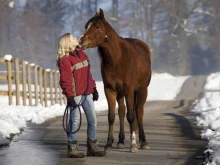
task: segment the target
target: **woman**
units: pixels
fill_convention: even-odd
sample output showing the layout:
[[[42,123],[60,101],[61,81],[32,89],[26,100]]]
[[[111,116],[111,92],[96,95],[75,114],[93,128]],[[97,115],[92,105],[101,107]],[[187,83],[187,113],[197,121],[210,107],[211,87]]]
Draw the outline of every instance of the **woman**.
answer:
[[[93,101],[97,101],[99,96],[95,86],[95,82],[92,77],[91,73],[89,69],[89,63],[88,58],[82,49],[78,48],[78,43],[77,38],[73,37],[71,33],[67,33],[60,37],[58,44],[57,60],[57,64],[59,68],[60,76],[60,85],[63,91],[63,93],[67,98],[67,103],[70,107],[70,117],[68,125],[68,131],[67,135],[68,143],[68,147],[67,156],[73,158],[80,158],[84,157],[83,152],[78,151],[77,146],[76,133],[70,133],[76,131],[80,122],[80,115],[78,109],[73,109],[75,105],[80,103],[82,98],[82,100],[86,99],[82,106],[86,116],[88,125],[87,126],[87,156],[104,156],[106,152],[97,150],[96,128],[97,124],[95,109]]]

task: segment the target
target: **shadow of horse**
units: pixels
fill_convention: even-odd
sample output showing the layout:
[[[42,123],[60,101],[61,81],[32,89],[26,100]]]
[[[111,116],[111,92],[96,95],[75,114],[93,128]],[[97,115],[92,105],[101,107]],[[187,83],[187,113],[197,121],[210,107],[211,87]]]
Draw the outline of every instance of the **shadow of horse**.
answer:
[[[139,140],[141,149],[149,149],[145,136],[143,125],[143,121],[144,105],[147,98],[148,88],[151,78],[151,63],[149,47],[142,41],[137,39],[120,37],[106,20],[102,8],[100,12],[95,14],[95,16],[88,20],[85,26],[86,31],[79,39],[80,46],[85,49],[90,48],[98,47],[98,51],[101,58],[101,72],[104,85],[104,89],[108,104],[108,118],[109,128],[107,144],[105,146],[105,151],[111,151],[113,140],[116,103],[116,100],[119,106],[118,110],[120,122],[119,140],[117,144],[117,148],[124,148],[124,141],[125,137],[124,130],[125,106],[124,101],[126,102],[127,112],[126,116],[130,126],[130,136],[131,139],[130,152],[137,152],[138,148],[136,142],[136,135],[135,133],[137,125],[139,130]]]

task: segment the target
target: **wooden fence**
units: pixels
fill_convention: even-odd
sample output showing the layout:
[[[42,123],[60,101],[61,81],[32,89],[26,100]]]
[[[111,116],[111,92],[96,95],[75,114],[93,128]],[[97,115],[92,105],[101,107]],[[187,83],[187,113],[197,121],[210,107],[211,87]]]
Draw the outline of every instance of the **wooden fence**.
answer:
[[[6,71],[4,75],[0,74],[0,80],[5,80],[8,88],[5,90],[0,90],[0,95],[4,96],[8,96],[8,104],[11,105],[13,104],[26,106],[27,105],[31,106],[36,105],[41,105],[46,107],[50,105],[58,104],[63,105],[61,104],[66,104],[66,98],[62,95],[62,91],[59,85],[59,73],[54,70],[43,69],[38,66],[33,64],[29,64],[25,61],[21,61],[17,58],[12,58],[11,60],[7,60],[3,58],[0,58],[0,66],[6,64]]]

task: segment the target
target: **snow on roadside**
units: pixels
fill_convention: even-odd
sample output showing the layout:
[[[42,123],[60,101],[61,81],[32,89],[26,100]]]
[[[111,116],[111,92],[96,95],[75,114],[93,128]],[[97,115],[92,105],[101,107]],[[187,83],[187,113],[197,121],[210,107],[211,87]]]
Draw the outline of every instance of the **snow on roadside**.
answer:
[[[213,73],[213,74],[208,75],[206,84],[204,88],[205,90],[203,98],[200,99],[195,102],[196,106],[194,107],[193,112],[197,114],[197,125],[203,127],[202,134],[201,132],[201,137],[208,140],[208,145],[209,151],[213,152],[211,157],[212,161],[213,162],[206,162],[206,165],[215,165],[220,164],[220,73]]]
[[[155,73],[156,74],[153,74],[149,87],[147,100],[149,101],[156,100],[174,100],[177,95],[180,91],[183,84],[190,76],[174,76],[167,73],[163,73],[159,74]]]
[[[40,124],[51,118],[53,118],[57,116],[63,115],[63,114],[65,107],[59,105],[55,105],[48,107],[37,106],[33,107],[27,106],[16,106],[13,105],[9,106],[2,106],[0,109],[0,144],[8,144],[11,142],[7,139],[10,138],[12,134],[16,134],[20,133],[21,130],[27,127],[26,123],[29,122],[37,124]]]

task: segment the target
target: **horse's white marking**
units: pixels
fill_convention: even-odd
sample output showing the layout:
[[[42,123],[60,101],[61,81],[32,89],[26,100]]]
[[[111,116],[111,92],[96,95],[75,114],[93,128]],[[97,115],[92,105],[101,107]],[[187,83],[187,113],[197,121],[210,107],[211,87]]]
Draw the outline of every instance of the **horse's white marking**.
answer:
[[[131,135],[131,142],[132,144],[136,144],[136,135],[134,130]]]
[[[88,30],[91,26],[93,23],[89,23],[88,27],[87,27],[86,31],[88,31]]]
[[[79,37],[78,42],[80,42],[81,38],[85,35],[83,34]]]
[[[84,35],[89,29],[91,27],[92,23],[90,23],[87,28],[85,32],[79,37],[78,41],[82,40],[81,39]],[[88,37],[87,35],[86,37]]]

